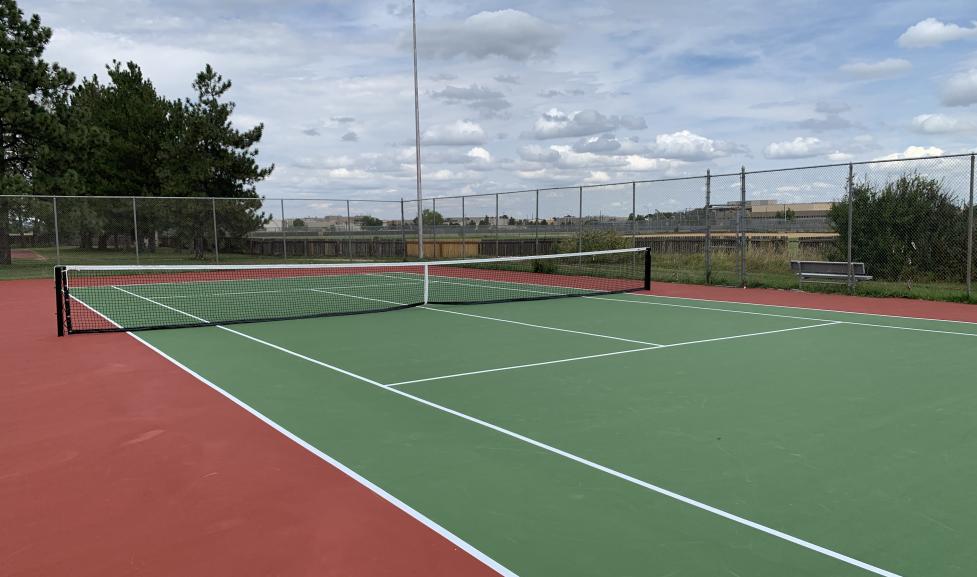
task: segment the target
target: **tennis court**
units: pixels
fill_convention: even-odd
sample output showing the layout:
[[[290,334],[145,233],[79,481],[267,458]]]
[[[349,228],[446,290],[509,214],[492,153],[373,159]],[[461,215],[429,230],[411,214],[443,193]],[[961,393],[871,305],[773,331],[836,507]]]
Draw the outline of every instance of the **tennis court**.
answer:
[[[977,440],[977,393],[973,386],[977,324],[640,295],[640,262],[620,258],[621,274],[578,276],[563,270],[506,269],[504,277],[480,269],[364,271],[372,280],[346,270],[327,276],[290,273],[286,278],[232,277],[122,277],[118,270],[99,271],[70,294],[76,321],[91,311],[91,328],[222,323],[214,326],[135,332],[134,336],[321,458],[332,463],[503,575],[737,575],[741,576],[972,575],[977,568],[973,443]],[[310,316],[322,306],[353,312],[387,312],[224,325],[248,314]],[[481,302],[462,306],[434,302]],[[538,281],[540,273],[559,280]]]

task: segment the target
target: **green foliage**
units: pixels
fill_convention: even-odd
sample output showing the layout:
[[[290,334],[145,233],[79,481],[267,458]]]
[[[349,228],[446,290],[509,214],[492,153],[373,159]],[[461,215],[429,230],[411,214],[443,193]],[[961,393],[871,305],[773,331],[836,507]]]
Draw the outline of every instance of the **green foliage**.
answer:
[[[433,211],[429,209],[424,209],[422,213],[423,221],[424,225],[442,225],[444,222],[444,218],[442,214],[436,211]],[[416,225],[417,223],[417,218],[415,217],[412,222]]]
[[[382,219],[368,215],[361,216],[354,217],[354,222],[358,223],[361,227],[368,228],[374,228],[383,227],[384,223]]]
[[[907,281],[931,279],[962,280],[965,274],[966,212],[944,189],[941,181],[913,173],[902,176],[881,186],[866,182],[853,186],[852,259],[866,263],[867,272],[880,280]],[[838,260],[847,260],[848,228],[848,204],[844,202],[833,205],[829,213],[829,221],[839,237],[831,258]]]
[[[69,89],[74,82],[74,75],[56,64],[50,64],[41,58],[51,37],[51,29],[43,26],[37,14],[27,20],[14,0],[0,0],[0,103],[0,194],[20,194],[34,192],[33,178],[43,168],[38,161],[47,154],[50,147],[64,138],[64,128],[55,110],[67,97]],[[0,198],[0,264],[10,264],[9,202]]]
[[[615,230],[591,230],[584,231],[578,242],[578,237],[568,237],[562,240],[558,246],[558,252],[563,253],[574,253],[580,251],[584,252],[608,250],[612,250],[626,248],[628,242],[626,238],[620,235]]]
[[[294,219],[292,226],[295,228],[302,228],[306,227],[306,223],[303,219],[297,218],[299,219]]]

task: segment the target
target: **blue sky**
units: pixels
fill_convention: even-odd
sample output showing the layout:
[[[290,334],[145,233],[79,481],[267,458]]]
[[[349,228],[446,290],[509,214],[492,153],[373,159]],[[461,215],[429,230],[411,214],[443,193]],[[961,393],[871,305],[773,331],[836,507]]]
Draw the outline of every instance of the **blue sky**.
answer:
[[[977,146],[977,6],[973,1],[704,1],[508,2],[419,0],[418,7],[425,191],[428,196],[702,174],[706,170],[752,169],[973,151]],[[276,163],[276,172],[258,191],[267,196],[323,195],[359,198],[409,198],[414,195],[413,108],[409,44],[410,4],[402,1],[224,0],[34,0],[20,4],[27,13],[38,13],[55,34],[47,56],[84,76],[98,72],[112,59],[137,61],[168,97],[187,96],[193,75],[208,62],[236,84],[230,95],[238,104],[236,123],[266,123],[261,160]]]

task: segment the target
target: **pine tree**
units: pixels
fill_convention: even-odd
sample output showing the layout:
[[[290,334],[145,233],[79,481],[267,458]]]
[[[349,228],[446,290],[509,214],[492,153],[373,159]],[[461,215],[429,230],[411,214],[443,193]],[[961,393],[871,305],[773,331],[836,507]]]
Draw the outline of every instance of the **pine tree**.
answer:
[[[15,0],[0,0],[0,99],[0,194],[28,194],[35,191],[35,180],[38,175],[39,159],[45,156],[52,145],[64,138],[64,128],[57,113],[59,103],[64,102],[74,81],[74,75],[56,64],[50,64],[41,57],[51,37],[51,29],[43,26],[38,15],[26,19]],[[0,198],[0,264],[11,264],[9,228],[10,200]]]

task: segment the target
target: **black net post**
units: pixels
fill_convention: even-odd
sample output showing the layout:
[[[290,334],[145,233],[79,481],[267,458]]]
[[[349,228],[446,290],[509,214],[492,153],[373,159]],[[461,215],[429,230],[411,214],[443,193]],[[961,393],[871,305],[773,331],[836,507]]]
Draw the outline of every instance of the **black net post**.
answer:
[[[62,266],[57,266],[54,268],[55,284],[56,306],[57,328],[57,335],[60,337],[64,336],[64,306],[62,298],[63,289],[64,287],[62,275],[64,271]]]
[[[972,288],[973,269],[974,255],[973,251],[974,235],[974,195],[975,173],[975,155],[971,153],[970,161],[969,197],[968,208],[967,246],[966,255],[967,260],[966,273],[967,277],[966,282],[968,299],[973,299]]]
[[[854,177],[853,164],[849,162],[849,171],[847,183],[848,218],[847,227],[847,260],[848,282],[848,289],[849,293],[853,292],[855,287],[853,260],[853,218],[854,206],[853,197],[854,187],[853,183]]]
[[[644,290],[649,291],[651,290],[651,247],[647,247],[644,252]]]
[[[711,171],[707,169],[705,181],[705,206],[704,206],[706,221],[704,249],[705,269],[705,284],[711,284],[712,261],[711,263],[712,251],[711,239],[712,219],[711,194]]]

